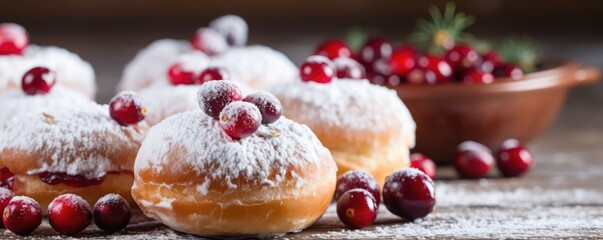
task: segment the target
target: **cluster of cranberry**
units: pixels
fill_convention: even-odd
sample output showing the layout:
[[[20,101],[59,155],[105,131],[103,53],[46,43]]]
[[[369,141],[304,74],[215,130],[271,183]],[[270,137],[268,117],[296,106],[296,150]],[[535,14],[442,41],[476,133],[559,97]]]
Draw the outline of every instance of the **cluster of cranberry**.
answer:
[[[372,175],[364,171],[350,171],[343,174],[338,180],[334,197],[337,202],[337,214],[341,221],[348,226],[354,228],[363,228],[373,223],[377,216],[379,203],[380,203],[382,194],[384,204],[390,212],[404,219],[411,221],[419,218],[423,218],[433,211],[436,202],[435,197],[435,188],[432,179],[421,171],[411,168],[408,168],[399,170],[388,176],[381,192],[377,183]]]
[[[50,204],[48,208],[48,220],[52,228],[61,234],[70,235],[76,234],[84,230],[93,219],[98,228],[109,233],[114,233],[126,227],[130,221],[131,213],[130,206],[125,199],[116,194],[109,194],[97,201],[93,208],[84,200],[80,197],[74,194],[64,194],[55,198]],[[4,188],[0,188],[0,209],[3,212],[2,223],[9,231],[19,235],[25,235],[31,233],[40,226],[43,216],[40,205],[34,200],[28,197],[22,196],[14,196],[13,192]]]
[[[485,146],[479,143],[471,141],[467,141],[462,143],[458,146],[454,164],[455,169],[461,177],[471,179],[477,179],[486,177],[494,165],[495,162],[502,175],[506,177],[516,177],[522,175],[530,169],[533,163],[533,159],[531,153],[518,141],[514,139],[507,139],[501,146],[496,153],[496,159],[493,155],[492,151]],[[428,157],[419,153],[415,153],[411,155],[411,168],[417,168],[432,178],[435,177],[436,167],[433,161]]]
[[[236,140],[249,136],[256,132],[261,124],[269,124],[274,122],[279,119],[282,113],[282,107],[280,101],[270,93],[264,92],[258,92],[248,95],[244,99],[240,90],[235,83],[225,80],[219,81],[211,81],[202,85],[198,92],[199,102],[200,107],[206,114],[214,119],[219,121],[219,125],[227,135]]]
[[[496,77],[508,77],[514,79],[520,79],[523,75],[523,71],[515,65],[503,62],[501,58],[494,50],[481,55],[468,44],[457,44],[451,47],[443,56],[423,55],[414,47],[410,45],[402,45],[396,48],[383,38],[377,37],[368,40],[358,53],[354,53],[344,41],[336,39],[326,41],[317,47],[315,55],[311,57],[302,65],[301,74],[304,81],[328,82],[335,75],[339,78],[362,79],[366,78],[374,84],[396,86],[402,83],[413,84],[426,84],[430,85],[454,82],[461,82],[465,84],[485,84],[492,83]],[[317,55],[324,56],[324,58],[315,57]]]
[[[11,23],[2,23],[0,26],[0,55],[18,55],[22,54],[23,50],[28,46],[29,42],[29,38],[25,28],[17,24]]]

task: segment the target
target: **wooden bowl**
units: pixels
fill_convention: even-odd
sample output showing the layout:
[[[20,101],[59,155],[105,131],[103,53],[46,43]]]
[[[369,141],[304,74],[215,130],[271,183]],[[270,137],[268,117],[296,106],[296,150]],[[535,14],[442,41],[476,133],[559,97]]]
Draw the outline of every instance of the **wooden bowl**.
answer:
[[[570,88],[580,85],[592,84],[598,81],[600,74],[599,69],[574,62],[565,62],[547,70],[527,74],[520,80],[500,79],[491,84],[477,85],[469,85],[453,84],[429,86],[409,85],[403,85],[392,87],[408,107],[417,125],[417,145],[413,151],[422,153],[431,157],[436,163],[445,164],[451,163],[454,158],[456,146],[463,141],[472,140],[484,144],[494,150],[505,140],[509,138],[515,138],[522,142],[526,143],[540,135],[553,122],[561,107]]]

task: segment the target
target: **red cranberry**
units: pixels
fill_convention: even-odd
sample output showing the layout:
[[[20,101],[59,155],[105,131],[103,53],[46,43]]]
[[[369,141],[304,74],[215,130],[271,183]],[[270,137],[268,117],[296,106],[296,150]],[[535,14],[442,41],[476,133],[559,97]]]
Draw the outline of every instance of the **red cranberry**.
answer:
[[[323,56],[317,55],[308,57],[305,62],[301,65],[300,70],[300,76],[303,81],[313,81],[319,83],[329,83],[332,79],[335,74],[335,69],[333,63],[327,58]]]
[[[391,69],[394,74],[401,76],[405,76],[413,69],[416,64],[417,56],[418,58],[417,50],[410,46],[404,46],[394,50],[391,57],[388,62]]]
[[[349,190],[358,188],[366,190],[372,194],[378,204],[381,200],[380,188],[373,176],[369,173],[360,169],[355,171],[349,171],[340,176],[337,181],[336,189],[334,198],[337,200],[346,192]]]
[[[232,102],[242,100],[242,94],[240,90],[236,84],[230,81],[224,80],[214,81],[207,82],[201,86],[198,92],[198,99],[200,107],[206,114],[213,118],[217,120],[220,116],[220,112],[225,108],[225,106]]]
[[[449,63],[442,59],[438,57],[430,56],[426,56],[419,58],[418,65],[422,67],[426,68],[434,73],[437,81],[437,83],[445,83],[450,81],[452,77],[452,69]]]
[[[29,43],[29,39],[26,30],[21,26],[17,24],[11,23],[4,23],[0,25],[0,55],[21,54],[26,47]]]
[[[433,181],[425,173],[413,168],[406,168],[397,171],[387,177],[383,189],[383,201],[388,210],[399,217],[409,220],[413,220],[419,218],[423,218],[433,211],[436,202],[435,197],[435,189]]]
[[[0,169],[0,187],[5,188],[12,190],[13,188],[14,178],[14,174],[6,167],[4,167]]]
[[[44,67],[34,67],[25,73],[22,78],[22,88],[25,93],[29,95],[44,94],[48,93],[52,88],[56,82],[56,74],[48,68]]]
[[[195,34],[192,40],[192,44],[193,48],[206,54],[212,56],[219,54],[223,52],[228,49],[228,44],[224,36],[215,30],[211,28],[199,28]]]
[[[3,213],[3,223],[6,228],[10,231],[18,235],[24,235],[28,234],[32,232],[39,227],[42,221],[43,217],[42,210],[39,204],[34,200],[28,197],[24,196],[17,196],[12,198],[6,206]]]
[[[494,82],[494,78],[492,74],[483,72],[479,70],[475,69],[471,69],[463,76],[462,81],[465,84],[489,84]]]
[[[461,70],[470,68],[474,67],[477,63],[479,59],[479,54],[468,45],[462,44],[457,44],[445,54],[445,59],[457,70]]]
[[[336,77],[340,79],[364,79],[366,75],[365,68],[359,63],[353,59],[340,57],[333,60],[336,71]]]
[[[378,59],[373,62],[371,67],[370,68],[372,72],[383,75],[390,75],[392,74],[392,70],[389,64],[387,59]]]
[[[70,187],[78,188],[92,186],[101,184],[104,180],[104,177],[95,178],[89,179],[82,175],[70,175],[66,173],[58,172],[55,173],[51,172],[43,172],[38,174],[37,174],[41,181],[47,184],[52,185],[60,184],[62,183]]]
[[[281,117],[282,111],[282,106],[280,102],[276,97],[269,93],[265,92],[257,92],[252,94],[251,94],[244,98],[243,101],[251,103],[255,105],[260,111],[262,118],[262,124],[268,124],[272,123],[276,121]]]
[[[168,71],[168,78],[173,85],[190,85],[195,84],[195,75],[193,71],[190,71],[183,68],[181,64],[177,63],[171,66]]]
[[[125,126],[129,125],[136,124],[144,119],[146,115],[147,109],[143,104],[143,100],[136,92],[130,91],[122,91],[112,98],[109,105],[110,115],[114,120],[120,124]]]
[[[83,199],[81,197],[74,194],[64,194],[55,198],[48,206],[48,220],[53,229],[62,234],[69,235],[73,235],[82,231],[89,225],[92,219],[92,211],[90,205]]]
[[[113,233],[119,231],[123,229],[129,224],[131,216],[131,209],[129,204],[124,198],[117,194],[108,194],[101,198],[100,198],[94,206],[94,222],[100,229],[109,233]]]
[[[256,132],[259,127],[260,127],[262,120],[261,112],[254,104],[246,102],[232,102],[223,109],[220,114],[219,124],[227,135],[236,140],[249,136]]]
[[[2,187],[0,187],[0,209],[3,213],[4,209],[10,201],[14,196],[14,193],[10,190],[6,188]],[[4,225],[2,223],[2,221],[0,221],[0,227],[4,227]]]
[[[245,20],[239,16],[233,15],[227,15],[220,17],[213,20],[208,25],[223,35],[230,46],[242,46],[246,44],[248,35],[248,26]]]
[[[333,40],[328,40],[322,43],[315,51],[315,55],[321,55],[326,57],[332,60],[339,57],[349,58],[353,55],[350,49],[344,41],[337,39],[331,39]]]
[[[389,59],[392,53],[392,45],[383,38],[377,38],[373,38],[368,40],[361,49],[360,56],[362,62],[368,64],[372,63],[377,60],[382,59]]]
[[[377,216],[378,210],[378,203],[370,192],[363,189],[353,189],[345,192],[337,201],[337,214],[340,220],[346,225],[353,228],[362,228],[368,226],[373,223]]]
[[[197,80],[195,81],[199,84],[202,84],[209,81],[216,80],[226,80],[230,79],[230,75],[226,69],[219,67],[209,67],[200,73],[200,74]]]
[[[407,74],[406,79],[409,84],[431,85],[437,84],[438,80],[436,74],[431,70],[424,67],[416,66]]]
[[[522,78],[524,74],[523,70],[515,65],[511,64],[505,64],[507,65],[502,65],[498,67],[494,68],[493,75],[498,78],[501,77],[506,77],[510,78],[514,80],[518,80]]]
[[[489,149],[483,145],[476,142],[471,141],[467,141],[462,143],[458,146],[457,151],[456,158],[454,164],[456,170],[463,178],[476,179],[485,177],[493,165],[494,163],[494,159]]]
[[[502,145],[498,152],[497,165],[499,169],[503,174],[504,176],[511,177],[515,177],[520,175],[528,171],[532,165],[533,159],[531,153],[515,139],[507,139]]]
[[[493,72],[494,68],[502,65],[502,61],[500,57],[497,53],[493,51],[489,51],[481,56],[482,61],[481,62],[480,70],[484,72],[491,73]]]
[[[428,157],[427,156],[420,153],[415,153],[410,155],[410,166],[417,169],[421,171],[431,178],[433,179],[435,176],[436,170],[436,166],[434,162]]]

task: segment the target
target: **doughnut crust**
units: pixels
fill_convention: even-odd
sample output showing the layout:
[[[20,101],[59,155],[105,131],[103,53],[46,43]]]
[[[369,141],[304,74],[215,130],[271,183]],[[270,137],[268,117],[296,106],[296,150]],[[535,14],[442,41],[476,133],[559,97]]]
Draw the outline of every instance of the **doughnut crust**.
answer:
[[[135,181],[132,190],[133,197],[146,215],[156,219],[177,230],[202,236],[252,236],[301,230],[311,225],[326,211],[334,193],[336,177],[336,167],[328,150],[324,148],[308,128],[297,124],[283,117],[273,124],[263,126],[252,136],[234,141],[224,134],[215,121],[199,111],[178,114],[168,118],[151,129],[140,150],[135,163]]]
[[[284,115],[298,122],[308,125],[325,146],[330,150],[338,166],[338,176],[350,170],[365,170],[372,174],[378,182],[382,186],[387,175],[401,168],[409,166],[409,148],[414,147],[415,137],[415,124],[408,110],[402,102],[394,92],[383,87],[370,84],[368,81],[336,79],[327,84],[297,82],[274,86],[272,93],[283,103]]]

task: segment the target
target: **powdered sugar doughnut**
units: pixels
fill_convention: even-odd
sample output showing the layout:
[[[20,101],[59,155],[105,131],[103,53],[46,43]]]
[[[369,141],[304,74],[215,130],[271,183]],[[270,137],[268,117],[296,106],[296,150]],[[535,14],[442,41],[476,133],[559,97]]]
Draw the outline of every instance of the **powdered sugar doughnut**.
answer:
[[[118,91],[129,90],[137,91],[149,86],[156,82],[164,79],[170,66],[176,61],[181,54],[192,52],[192,47],[189,41],[169,39],[161,39],[153,42],[148,46],[139,51],[131,62],[128,63],[125,68],[120,82],[118,86]]]
[[[199,110],[199,106],[197,98],[197,92],[201,85],[180,85],[156,84],[139,92],[147,107],[147,112],[145,120],[152,126],[160,122],[171,115],[187,111]],[[256,91],[254,90],[244,84],[239,82],[234,82],[245,96]]]
[[[365,170],[372,174],[378,182],[382,185],[386,176],[400,168],[409,166],[409,149],[415,146],[415,124],[408,110],[395,92],[384,87],[373,85],[367,81],[359,80],[347,80],[343,79],[324,84],[312,82],[297,82],[278,85],[273,88],[272,92],[282,103],[285,116],[301,123],[308,125],[326,147],[330,149],[339,169],[339,174],[352,170]]]
[[[136,153],[148,129],[148,125],[144,121],[134,125],[122,126],[110,117],[108,107],[94,104],[90,104],[84,107],[76,108],[51,109],[41,113],[28,113],[17,116],[7,122],[0,138],[0,164],[9,170],[14,176],[13,182],[9,185],[17,195],[26,195],[32,197],[45,207],[57,196],[64,193],[72,193],[80,195],[91,204],[95,203],[97,199],[108,193],[117,193],[123,196],[129,196],[130,187],[133,181],[132,170]]]
[[[262,125],[256,133],[240,140],[234,141],[223,132],[216,121],[199,110],[186,112],[174,115],[151,128],[138,153],[135,164],[135,181],[132,191],[133,197],[147,216],[154,218],[177,230],[198,235],[254,235],[294,231],[304,229],[318,219],[329,205],[334,192],[336,177],[336,166],[328,151],[308,128],[283,117],[269,125]]]
[[[15,90],[10,90],[0,93],[0,130],[4,124],[14,117],[26,113],[34,112],[35,113],[40,113],[44,111],[50,111],[67,108],[76,108],[94,104],[87,96],[57,84],[48,94],[35,95],[31,96],[24,93],[21,89]]]
[[[232,75],[234,79],[237,79],[255,89],[262,90],[267,90],[271,86],[278,83],[289,82],[297,78],[298,72],[297,68],[284,54],[266,46],[257,45],[242,47],[234,47],[220,55],[213,58],[210,65],[221,66],[227,69]]]
[[[21,88],[21,79],[26,72],[32,68],[37,66],[46,67],[54,71],[57,77],[57,83],[63,86],[73,89],[82,93],[90,98],[94,98],[96,92],[95,75],[92,66],[87,62],[83,60],[76,54],[61,48],[52,46],[44,47],[43,46],[29,45],[24,51],[22,55],[0,55],[0,91],[3,91]]]

